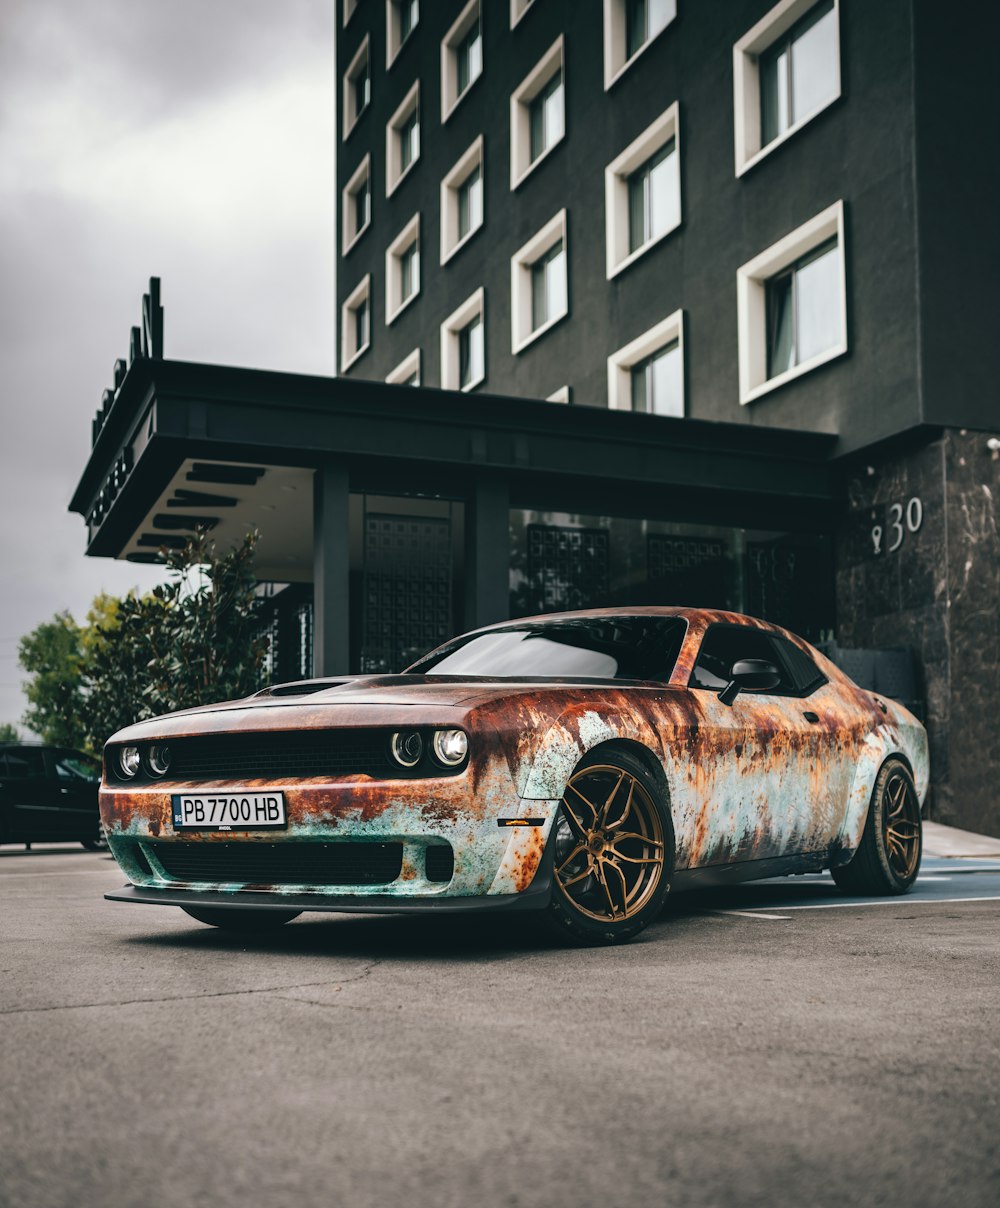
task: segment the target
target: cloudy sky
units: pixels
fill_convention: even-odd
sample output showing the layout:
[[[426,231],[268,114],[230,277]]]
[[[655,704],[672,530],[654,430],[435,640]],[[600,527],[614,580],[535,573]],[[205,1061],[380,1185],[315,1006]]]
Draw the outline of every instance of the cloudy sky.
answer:
[[[317,373],[333,373],[334,0],[0,0],[0,713],[0,721],[18,722],[24,706],[16,654],[17,638],[64,608],[81,620],[95,593],[149,585],[159,577],[153,569],[84,556],[84,525],[66,507],[88,457],[91,421],[117,357],[126,357],[129,328],[140,322],[140,300],[150,276],[161,276],[166,355],[173,358]]]

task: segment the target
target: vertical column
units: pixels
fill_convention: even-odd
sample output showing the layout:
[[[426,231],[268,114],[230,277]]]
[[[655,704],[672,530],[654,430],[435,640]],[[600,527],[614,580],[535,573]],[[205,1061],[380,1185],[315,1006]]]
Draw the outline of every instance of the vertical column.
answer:
[[[468,630],[506,619],[509,615],[509,572],[510,550],[509,523],[509,486],[506,479],[481,473],[467,496],[465,515],[465,611],[464,628]]]
[[[314,595],[313,674],[317,676],[344,674],[349,670],[350,619],[349,614],[349,476],[346,466],[334,463],[321,466],[313,474],[313,541]]]

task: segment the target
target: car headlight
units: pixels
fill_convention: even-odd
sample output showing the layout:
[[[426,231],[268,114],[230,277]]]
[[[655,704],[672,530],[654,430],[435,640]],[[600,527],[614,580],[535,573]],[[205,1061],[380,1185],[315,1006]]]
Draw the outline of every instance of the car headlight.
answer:
[[[129,779],[133,778],[140,769],[141,763],[139,748],[135,746],[124,746],[119,752],[118,759],[119,769],[124,776]]]
[[[465,759],[468,752],[468,737],[464,731],[458,729],[436,730],[432,740],[432,749],[435,759],[445,767],[454,767],[460,764]]]
[[[399,731],[392,734],[390,745],[391,754],[394,760],[400,765],[407,768],[413,768],[419,763],[423,753],[423,739],[418,731]]]
[[[154,744],[149,747],[147,755],[148,766],[153,774],[157,776],[165,775],[170,766],[171,754],[169,746],[162,744]]]

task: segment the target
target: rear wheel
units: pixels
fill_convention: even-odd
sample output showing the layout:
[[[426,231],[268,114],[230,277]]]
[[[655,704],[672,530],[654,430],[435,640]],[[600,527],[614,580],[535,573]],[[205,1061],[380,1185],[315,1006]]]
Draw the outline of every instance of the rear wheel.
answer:
[[[244,933],[251,933],[272,930],[298,917],[301,911],[243,908],[213,907],[182,907],[185,913],[200,922],[226,930]]]
[[[919,803],[910,771],[900,759],[890,758],[882,767],[876,780],[860,845],[849,864],[830,870],[838,887],[849,893],[869,895],[891,895],[906,893],[917,878],[922,853],[922,829]]]
[[[581,764],[570,779],[555,823],[554,886],[548,917],[552,929],[562,937],[584,945],[610,944],[631,939],[658,915],[668,888],[668,879],[673,857],[673,831],[655,780],[641,760],[625,750],[603,754]]]

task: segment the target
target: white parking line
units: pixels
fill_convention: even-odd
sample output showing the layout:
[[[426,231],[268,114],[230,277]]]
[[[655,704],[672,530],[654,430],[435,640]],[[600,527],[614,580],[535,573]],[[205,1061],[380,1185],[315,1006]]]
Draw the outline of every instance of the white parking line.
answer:
[[[883,906],[954,904],[959,903],[1000,901],[1000,895],[994,896],[970,897],[946,899],[929,897],[923,898],[901,895],[885,899],[808,904],[794,904],[782,905],[781,910],[812,910],[840,908]],[[746,912],[734,911],[729,913],[750,913]]]
[[[746,910],[716,910],[711,912],[720,915],[735,915],[743,917],[747,917],[771,920],[786,920],[791,916],[775,914],[769,914]]]

